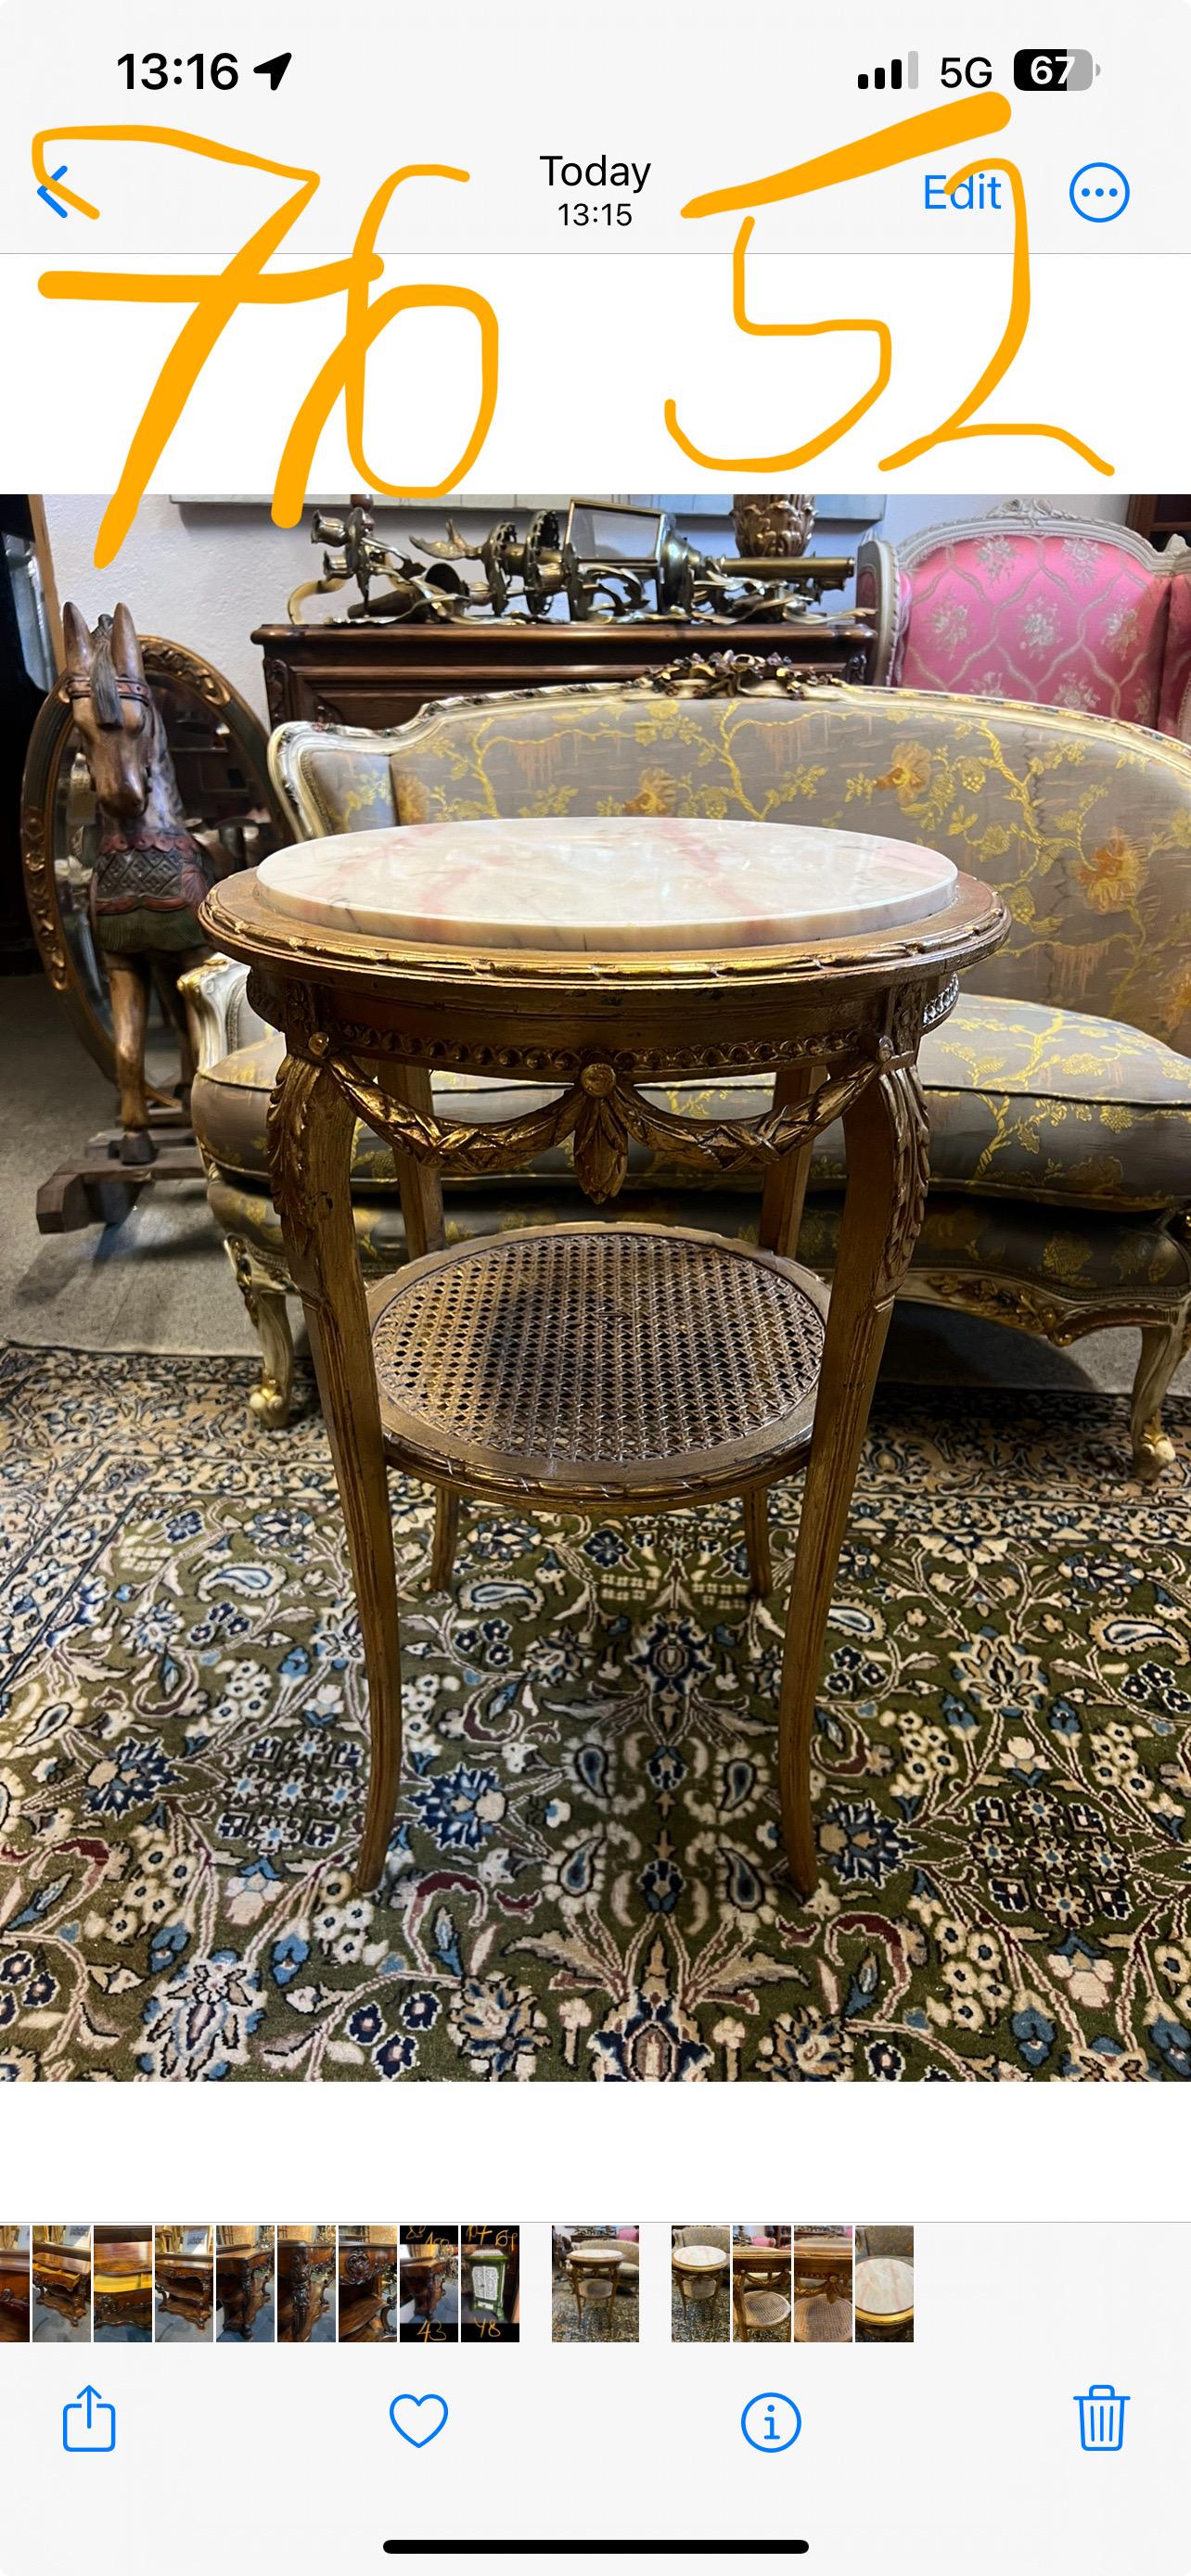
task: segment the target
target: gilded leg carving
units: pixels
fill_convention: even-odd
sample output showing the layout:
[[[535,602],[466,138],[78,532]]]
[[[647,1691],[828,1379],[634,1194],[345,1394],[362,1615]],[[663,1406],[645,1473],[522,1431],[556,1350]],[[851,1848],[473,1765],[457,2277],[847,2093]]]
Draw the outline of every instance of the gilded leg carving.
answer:
[[[399,1789],[401,1750],[399,1631],[391,1520],[376,1380],[351,1209],[350,1168],[354,1113],[331,1073],[286,1056],[268,1114],[273,1195],[281,1218],[290,1272],[302,1297],[347,1532],[363,1644],[369,1706],[371,1761],[366,1817],[357,1875],[360,1888],[374,1888],[382,1873]]]
[[[249,1246],[240,1238],[228,1238],[225,1247],[248,1314],[262,1345],[261,1380],[248,1397],[250,1411],[265,1429],[285,1427],[289,1419],[294,1367],[294,1353],[284,1291],[254,1263]]]
[[[787,1619],[779,1720],[779,1754],[783,1828],[790,1873],[801,1896],[810,1896],[816,1883],[817,1865],[810,1799],[810,1758],[816,1695],[835,1576],[873,1391],[896,1291],[909,1262],[925,1205],[929,1132],[916,1068],[902,1065],[886,1070],[863,1091],[846,1113],[847,1185]]]
[[[1191,1311],[1184,1309],[1167,1325],[1144,1326],[1141,1332],[1139,1360],[1132,1393],[1130,1423],[1135,1472],[1143,1483],[1154,1483],[1174,1461],[1173,1443],[1162,1428],[1161,1407],[1173,1375],[1188,1344],[1191,1327]]]
[[[751,1591],[757,1597],[766,1598],[773,1591],[773,1579],[768,1520],[768,1492],[765,1487],[751,1489],[744,1497],[744,1516]]]

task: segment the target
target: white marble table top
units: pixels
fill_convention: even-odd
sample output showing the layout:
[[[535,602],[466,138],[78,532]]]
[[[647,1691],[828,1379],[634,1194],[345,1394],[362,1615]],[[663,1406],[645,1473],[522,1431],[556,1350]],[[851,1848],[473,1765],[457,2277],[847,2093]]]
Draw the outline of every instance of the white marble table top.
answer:
[[[304,924],[415,944],[495,950],[661,952],[795,944],[882,930],[932,914],[949,904],[957,877],[953,863],[937,851],[864,833],[734,820],[618,817],[437,823],[326,837],[277,852],[260,865],[258,882],[271,908]]]
[[[695,2270],[710,2270],[716,2268],[726,2268],[729,2258],[726,2252],[707,2245],[674,2247],[672,2254],[673,2264],[680,2268]]]
[[[874,2257],[863,2261],[857,2267],[855,2277],[855,2304],[857,2311],[864,2315],[881,2316],[904,2314],[914,2307],[913,2266],[901,2258]]]

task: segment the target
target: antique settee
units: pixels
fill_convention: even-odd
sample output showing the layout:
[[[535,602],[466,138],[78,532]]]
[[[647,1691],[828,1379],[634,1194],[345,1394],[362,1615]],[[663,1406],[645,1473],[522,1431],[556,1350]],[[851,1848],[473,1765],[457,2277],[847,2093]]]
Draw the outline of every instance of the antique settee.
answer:
[[[1011,501],[979,516],[922,528],[897,548],[879,536],[864,540],[857,556],[857,602],[872,614],[875,635],[870,677],[879,684],[1013,698],[1117,718],[1191,741],[1191,548],[1174,538],[1161,554],[1125,526],[1065,514],[1039,503]]]
[[[1191,1319],[1191,748],[1127,724],[1020,704],[812,682],[779,666],[728,658],[675,665],[646,679],[442,702],[388,733],[299,724],[280,727],[270,748],[274,778],[298,837],[438,818],[509,814],[691,812],[841,824],[935,845],[1002,890],[1014,922],[1007,946],[968,981],[950,1018],[926,1038],[921,1061],[931,1124],[931,1192],[905,1295],[961,1307],[1064,1343],[1106,1324],[1141,1328],[1131,1421],[1135,1468],[1149,1479],[1170,1459],[1159,1412]],[[189,979],[201,1063],[191,1107],[208,1169],[209,1200],[264,1346],[264,1376],[251,1401],[264,1423],[285,1421],[292,1369],[284,1247],[267,1180],[266,1111],[282,1043],[250,1010],[243,967],[217,959]],[[458,1182],[447,1193],[449,1239],[584,1212],[564,1146],[514,1177]],[[692,1181],[637,1150],[627,1179],[636,1212],[746,1233],[756,1226],[756,1199],[719,1181],[692,1200]],[[364,1268],[390,1270],[404,1257],[402,1218],[391,1156],[369,1129],[357,1130],[353,1198]],[[842,1138],[831,1129],[815,1147],[800,1237],[800,1257],[829,1275],[843,1191]],[[755,1116],[766,1076],[719,1069],[681,1085],[687,1110]],[[499,1077],[437,1076],[461,1118],[509,1116],[509,1092]],[[516,1109],[535,1105],[519,1083]]]

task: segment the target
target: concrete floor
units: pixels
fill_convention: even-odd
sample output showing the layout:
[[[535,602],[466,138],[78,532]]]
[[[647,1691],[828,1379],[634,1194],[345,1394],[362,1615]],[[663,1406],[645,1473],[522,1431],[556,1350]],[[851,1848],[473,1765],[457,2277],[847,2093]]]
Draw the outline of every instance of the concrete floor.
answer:
[[[154,2333],[154,2344],[177,2344],[186,2345],[207,2344],[215,2341],[214,2314],[203,2329],[191,2320],[174,2314],[165,2314],[158,2304],[155,2308]]]
[[[49,2343],[73,2346],[91,2345],[91,2318],[89,2305],[80,2320],[72,2320],[42,2301],[35,2285],[31,2305],[31,2341],[41,2344]]]
[[[0,1225],[0,1339],[77,1349],[251,1355],[257,1346],[199,1183],[174,1184],[148,1194],[121,1226],[42,1238],[35,1228],[35,1200],[40,1183],[115,1117],[112,1090],[79,1042],[49,985],[39,976],[0,980],[0,1169],[3,1173],[3,1221]],[[1129,1389],[1136,1361],[1137,1337],[1131,1332],[1093,1335],[1064,1353],[1023,1334],[953,1314],[905,1304],[896,1315],[884,1363],[886,1381],[930,1385]],[[1174,1383],[1191,1392],[1191,1360]]]
[[[94,1229],[55,1237],[38,1236],[34,1208],[38,1189],[60,1163],[81,1151],[91,1134],[114,1123],[113,1091],[84,1050],[47,982],[40,977],[0,981],[0,1169],[4,1174],[3,1222],[0,1226],[0,1339],[78,1349],[250,1354],[255,1339],[208,1211],[201,1183],[177,1184],[147,1196],[119,1228]]]

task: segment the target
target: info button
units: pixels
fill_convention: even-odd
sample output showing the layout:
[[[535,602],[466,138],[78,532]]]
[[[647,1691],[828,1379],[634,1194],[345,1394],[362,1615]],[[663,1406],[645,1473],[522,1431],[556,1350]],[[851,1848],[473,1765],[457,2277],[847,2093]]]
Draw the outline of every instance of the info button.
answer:
[[[747,2402],[741,2416],[741,2430],[746,2441],[754,2450],[776,2454],[786,2451],[798,2440],[802,2427],[801,2413],[794,2401],[783,2393],[768,2391],[759,2394]]]

